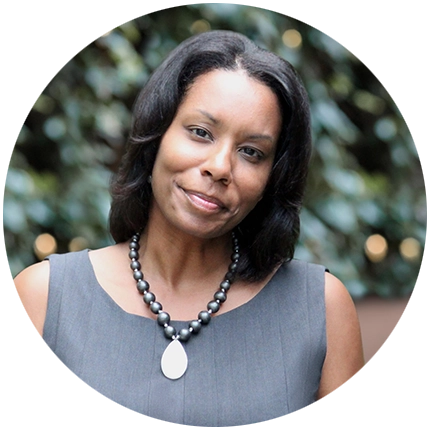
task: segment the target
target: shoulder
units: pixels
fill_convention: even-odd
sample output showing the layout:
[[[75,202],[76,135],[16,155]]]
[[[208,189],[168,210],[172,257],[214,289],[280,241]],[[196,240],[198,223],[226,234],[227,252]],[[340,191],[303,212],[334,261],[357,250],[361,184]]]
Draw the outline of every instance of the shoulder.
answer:
[[[338,310],[345,312],[355,312],[354,304],[350,295],[347,289],[343,283],[336,277],[329,272],[325,272],[325,293],[326,305],[327,311],[332,312],[336,311],[336,309],[341,308]]]
[[[30,294],[33,292],[47,292],[49,284],[50,268],[49,261],[43,261],[28,267],[18,274],[14,279],[15,284],[19,294]]]
[[[363,348],[361,340],[360,326],[354,304],[346,288],[339,279],[329,273],[325,273],[325,290],[327,341],[327,353],[322,370],[318,396],[319,401],[329,400],[329,401],[345,399],[345,392],[351,391],[351,386],[355,377],[360,376],[364,373],[364,365]],[[367,427],[372,425],[366,424],[323,424],[322,427],[346,427]]]
[[[340,386],[356,373],[364,365],[360,327],[359,322],[353,301],[348,291],[342,282],[337,278],[331,274],[326,272],[325,277],[325,295],[326,317],[327,347],[327,352],[322,375],[319,396],[322,397]]]
[[[63,274],[66,267],[76,270],[82,271],[82,258],[87,258],[88,250],[82,251],[51,255],[49,259],[35,264],[28,267],[21,272],[13,279],[19,296],[28,315],[38,331],[42,335],[48,307],[48,300],[51,272],[53,277]],[[114,266],[119,254],[118,251],[119,246],[116,245],[91,251],[91,259],[98,271],[103,273]]]
[[[90,251],[89,254],[90,259],[94,265],[95,264],[106,265],[106,263],[112,263],[119,259],[129,258],[127,257],[129,250],[128,243],[118,243],[116,244]]]
[[[336,277],[327,271],[325,274],[325,300],[326,312],[327,328],[328,334],[334,334],[349,330],[353,334],[359,335],[360,330],[358,318],[354,303],[345,285]]]
[[[49,286],[50,266],[48,261],[44,261],[28,267],[21,272],[13,279],[18,293],[23,305],[31,320],[40,334],[42,335],[44,322],[45,321],[48,299]]]
[[[327,331],[328,336],[333,335],[347,331],[359,333],[359,323],[354,303],[345,285],[337,278],[326,271],[325,276],[325,303],[326,309]]]

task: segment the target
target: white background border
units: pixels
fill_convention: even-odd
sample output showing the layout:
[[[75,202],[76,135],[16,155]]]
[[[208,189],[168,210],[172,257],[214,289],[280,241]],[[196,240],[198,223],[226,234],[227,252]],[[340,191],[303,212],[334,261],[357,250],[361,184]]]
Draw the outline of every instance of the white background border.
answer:
[[[0,28],[0,42],[2,61],[2,94],[0,130],[0,168],[6,168],[8,156],[8,137],[16,134],[16,120],[23,120],[23,104],[31,104],[32,88],[40,88],[40,80],[46,80],[49,72],[55,71],[57,64],[63,63],[65,55],[71,55],[73,48],[78,48],[81,40],[87,40],[89,32],[103,32],[105,24],[118,24],[121,16],[135,16],[137,7],[167,7],[167,0],[122,0],[118,2],[109,2],[98,0],[79,0],[69,3],[53,0],[16,0],[0,2],[0,14],[2,21]],[[102,401],[95,400],[95,393],[81,393],[78,386],[71,383],[71,377],[64,377],[63,369],[57,369],[53,360],[47,360],[46,353],[39,352],[39,338],[31,336],[30,329],[23,329],[23,314],[15,312],[15,299],[7,296],[6,287],[2,289],[0,304],[2,347],[0,381],[1,392],[0,423],[93,423],[98,424],[116,423],[121,424],[142,423],[141,418],[121,417],[117,409],[104,409]],[[364,8],[391,7],[392,1],[363,1],[353,4],[337,1],[295,1],[288,1],[288,7],[336,7],[359,7]],[[280,8],[287,6],[283,0],[265,0],[265,7]],[[4,263],[0,268],[1,287],[7,286],[7,267]],[[400,6],[423,8],[423,1],[410,1]]]

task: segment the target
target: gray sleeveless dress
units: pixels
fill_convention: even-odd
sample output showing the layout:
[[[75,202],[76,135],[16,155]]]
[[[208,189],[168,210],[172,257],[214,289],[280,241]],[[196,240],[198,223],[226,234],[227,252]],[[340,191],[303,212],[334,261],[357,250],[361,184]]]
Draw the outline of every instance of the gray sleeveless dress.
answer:
[[[184,376],[177,380],[166,379],[160,371],[161,356],[169,342],[156,321],[127,313],[118,306],[97,282],[88,254],[86,251],[50,256],[50,281],[48,307],[43,337],[55,354],[79,377],[103,395],[128,408],[154,418],[181,424],[200,426],[236,426],[263,421],[288,414],[314,402],[326,353],[326,339],[324,289],[324,267],[295,260],[283,265],[259,294],[242,306],[213,318],[211,322],[185,344],[189,362],[188,369]],[[188,327],[186,322],[174,322],[176,328]]]

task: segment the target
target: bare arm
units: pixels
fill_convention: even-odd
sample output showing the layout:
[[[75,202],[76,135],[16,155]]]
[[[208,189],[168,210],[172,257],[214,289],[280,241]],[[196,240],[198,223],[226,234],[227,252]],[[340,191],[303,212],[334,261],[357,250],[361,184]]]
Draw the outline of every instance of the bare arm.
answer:
[[[33,330],[33,336],[42,336],[48,302],[49,274],[49,262],[46,260],[29,267],[21,272],[11,283],[9,287],[9,296],[16,296],[16,308],[17,312],[24,312],[24,326]]]
[[[48,302],[49,274],[49,261],[44,261],[29,267],[21,272],[11,283],[9,287],[9,296],[16,296],[16,308],[17,312],[24,312],[24,326],[32,329],[33,336],[38,336],[42,337]],[[3,427],[41,427],[41,424],[4,424]]]
[[[364,361],[360,328],[358,319],[354,304],[346,288],[337,278],[326,272],[326,284],[325,289],[326,311],[327,341],[327,354],[323,367],[321,380],[318,394],[318,398],[321,398],[333,391],[354,375],[364,365]]]

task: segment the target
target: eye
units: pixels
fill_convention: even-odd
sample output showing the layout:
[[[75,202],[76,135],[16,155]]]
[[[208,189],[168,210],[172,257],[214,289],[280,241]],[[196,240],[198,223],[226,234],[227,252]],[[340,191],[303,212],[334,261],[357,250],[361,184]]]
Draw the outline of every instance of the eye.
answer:
[[[210,133],[206,130],[202,128],[198,127],[193,127],[189,129],[191,133],[192,134],[197,137],[201,139],[210,140],[212,137]]]
[[[249,159],[254,162],[260,161],[264,158],[264,154],[261,151],[256,149],[252,147],[242,147],[244,148],[240,148],[240,152]]]

